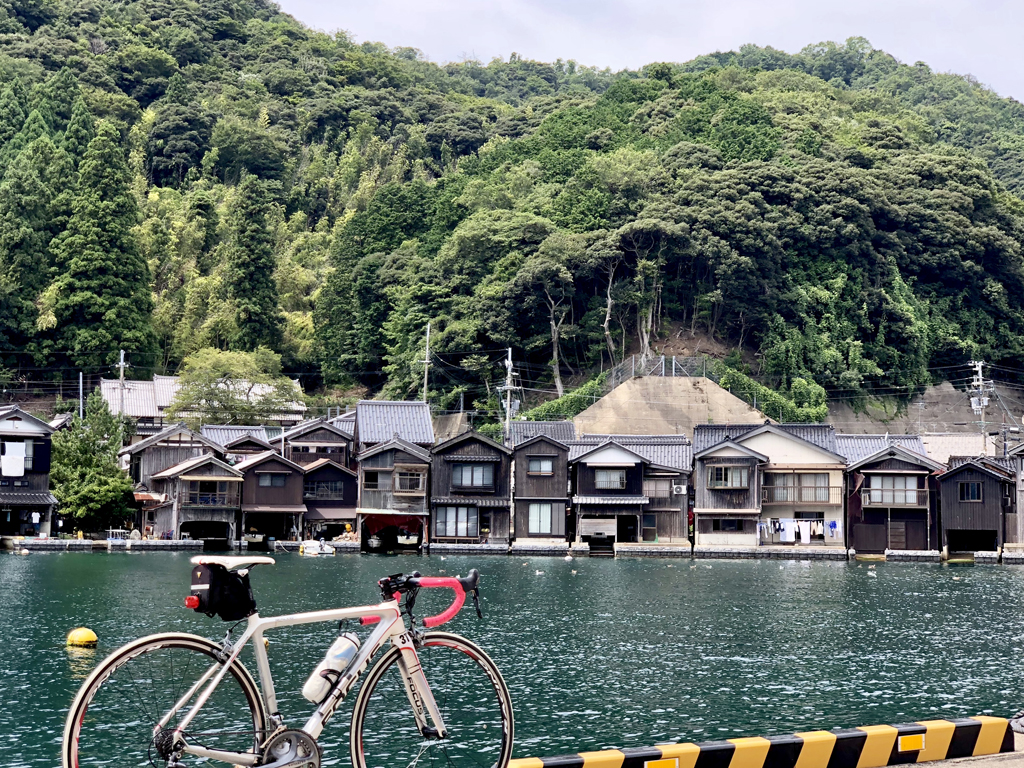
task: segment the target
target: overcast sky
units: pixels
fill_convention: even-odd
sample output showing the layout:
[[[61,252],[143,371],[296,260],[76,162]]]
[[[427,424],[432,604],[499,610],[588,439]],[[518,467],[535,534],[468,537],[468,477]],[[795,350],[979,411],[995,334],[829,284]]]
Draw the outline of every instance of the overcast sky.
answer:
[[[514,52],[536,60],[574,59],[582,64],[634,69],[653,61],[685,61],[701,54],[734,49],[745,43],[771,46],[793,53],[810,43],[860,36],[906,63],[924,61],[935,70],[972,75],[1002,95],[1024,100],[1024,47],[1020,46],[1024,4],[1016,0],[434,0],[278,0],[282,9],[311,26],[325,31],[346,30],[356,41],[379,41],[391,47],[408,46],[420,49],[431,60],[441,63],[470,57],[485,61]]]

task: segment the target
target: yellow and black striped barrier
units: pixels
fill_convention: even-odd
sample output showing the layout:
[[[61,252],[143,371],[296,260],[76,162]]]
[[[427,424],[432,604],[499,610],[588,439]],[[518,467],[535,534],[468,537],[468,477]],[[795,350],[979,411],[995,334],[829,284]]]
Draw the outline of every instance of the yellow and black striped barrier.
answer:
[[[852,729],[805,732],[790,736],[741,738],[701,743],[664,744],[653,747],[587,752],[550,758],[525,758],[512,760],[508,768],[882,768],[886,766],[995,754],[1014,751],[1014,739],[1007,718],[979,716],[967,719],[922,721],[908,724],[869,726]]]

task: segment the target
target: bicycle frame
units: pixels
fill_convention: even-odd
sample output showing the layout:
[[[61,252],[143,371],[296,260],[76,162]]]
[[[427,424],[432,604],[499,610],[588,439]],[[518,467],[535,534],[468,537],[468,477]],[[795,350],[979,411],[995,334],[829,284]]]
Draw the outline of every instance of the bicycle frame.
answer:
[[[174,727],[184,753],[232,764],[254,766],[259,756],[251,752],[228,752],[188,744],[183,734],[246,646],[252,640],[260,681],[261,695],[270,719],[268,736],[282,724],[263,634],[268,630],[305,624],[351,620],[373,617],[379,619],[377,626],[359,649],[349,666],[301,729],[317,740],[328,721],[368,666],[370,661],[389,641],[402,652],[398,664],[420,733],[425,736],[429,718],[436,730],[436,737],[445,738],[447,731],[418,660],[411,630],[407,629],[397,601],[391,600],[377,605],[319,611],[263,618],[257,613],[249,617],[245,631],[224,659],[210,668],[179,700],[157,725],[155,731],[163,730],[199,689],[206,685],[188,712]]]

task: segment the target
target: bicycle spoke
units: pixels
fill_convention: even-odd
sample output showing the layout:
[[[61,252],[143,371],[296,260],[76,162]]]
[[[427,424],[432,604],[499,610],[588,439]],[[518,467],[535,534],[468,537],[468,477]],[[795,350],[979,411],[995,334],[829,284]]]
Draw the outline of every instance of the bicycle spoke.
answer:
[[[448,734],[446,739],[427,740],[419,733],[403,682],[396,651],[371,673],[359,695],[354,712],[352,742],[355,768],[434,768],[490,768],[507,760],[511,747],[511,711],[503,684],[496,685],[497,673],[489,674],[482,654],[460,639],[440,640],[428,635],[428,641],[417,650],[421,666]]]
[[[216,647],[204,640],[183,636],[185,640],[153,641],[152,645],[113,660],[86,701],[78,703],[78,715],[69,714],[69,719],[82,718],[77,725],[78,765],[82,768],[109,766],[113,757],[119,765],[164,765],[164,760],[157,753],[154,742],[154,728],[161,718],[169,715],[177,702],[216,661]],[[254,683],[237,667],[232,667],[199,712],[184,735],[194,744],[230,752],[251,752],[257,737],[256,721],[264,722]],[[197,765],[200,761],[186,757],[185,765]],[[248,682],[242,686],[239,681],[247,678]]]

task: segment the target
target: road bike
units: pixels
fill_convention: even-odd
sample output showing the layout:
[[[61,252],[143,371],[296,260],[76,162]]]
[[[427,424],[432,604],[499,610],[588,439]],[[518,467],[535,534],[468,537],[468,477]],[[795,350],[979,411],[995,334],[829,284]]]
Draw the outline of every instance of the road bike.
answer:
[[[235,557],[197,556],[190,561],[244,583],[251,606],[242,635],[232,642],[230,629],[221,643],[187,633],[163,633],[141,638],[118,649],[97,666],[79,690],[68,713],[62,745],[63,768],[148,765],[175,768],[197,765],[262,766],[266,768],[319,768],[323,753],[318,741],[324,727],[379,652],[384,651],[361,684],[354,704],[349,739],[353,768],[412,768],[443,765],[449,768],[505,768],[511,756],[514,732],[513,713],[508,690],[494,662],[474,643],[450,632],[425,631],[454,619],[470,593],[479,616],[478,573],[474,568],[467,577],[423,577],[418,573],[394,575],[380,580],[381,604],[262,618],[256,611],[248,579],[250,568],[275,561],[265,556]],[[328,678],[330,690],[300,729],[287,728],[279,711],[264,635],[267,630],[304,624],[354,621],[373,627],[346,667]],[[413,613],[417,593],[424,588],[450,588],[456,593],[453,603],[440,615],[424,618],[420,629]],[[253,650],[260,685],[239,658],[246,645]],[[213,590],[192,593],[185,605],[197,608],[196,594],[214,596]],[[194,580],[200,568],[193,570],[193,590],[208,589]]]

